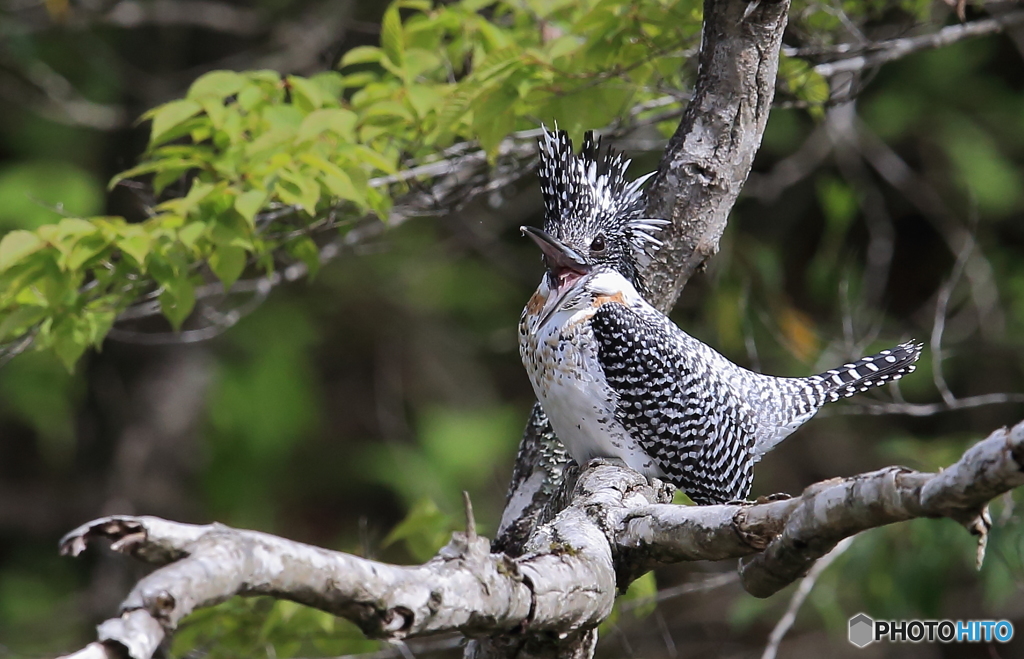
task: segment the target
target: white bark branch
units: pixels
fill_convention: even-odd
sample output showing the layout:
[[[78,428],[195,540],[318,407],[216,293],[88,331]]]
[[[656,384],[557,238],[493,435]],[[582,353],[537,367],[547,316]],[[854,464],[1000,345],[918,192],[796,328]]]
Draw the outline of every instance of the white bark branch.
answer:
[[[453,631],[485,639],[468,647],[468,656],[492,656],[512,648],[529,656],[587,656],[595,639],[592,631],[610,614],[617,590],[656,564],[746,557],[740,565],[741,581],[750,594],[764,598],[800,578],[841,540],[867,529],[919,517],[950,517],[978,536],[980,561],[991,522],[986,511],[989,500],[1024,483],[1024,422],[998,430],[968,450],[959,461],[937,475],[896,467],[816,484],[796,498],[735,505],[683,506],[669,504],[669,489],[619,465],[594,460],[578,478],[570,504],[553,521],[536,529],[519,559],[490,551],[487,540],[458,532],[433,560],[419,566],[394,566],[257,532],[233,529],[217,524],[198,526],[145,517],[112,516],[83,525],[62,539],[61,552],[77,556],[96,537],[110,538],[114,550],[163,566],[139,582],[122,604],[122,615],[99,626],[99,641],[78,653],[78,659],[105,659],[121,651],[133,659],[149,659],[160,642],[191,612],[237,595],[268,595],[309,605],[352,620],[370,637],[396,639]]]

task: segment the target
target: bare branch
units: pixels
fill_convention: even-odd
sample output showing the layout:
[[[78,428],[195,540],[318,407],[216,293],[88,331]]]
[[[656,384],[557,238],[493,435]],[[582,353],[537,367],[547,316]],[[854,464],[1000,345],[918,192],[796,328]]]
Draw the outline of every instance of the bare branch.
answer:
[[[147,517],[113,516],[85,524],[61,540],[62,553],[77,555],[96,537],[113,539],[112,549],[163,566],[139,582],[122,605],[122,615],[100,625],[100,644],[87,647],[81,659],[105,659],[122,647],[132,659],[148,659],[164,636],[194,609],[215,604],[234,595],[268,595],[310,605],[354,621],[369,636],[395,640],[453,630],[479,638],[466,649],[469,657],[512,656],[530,644],[530,656],[589,657],[596,627],[610,613],[617,588],[655,565],[668,562],[741,558],[742,585],[751,593],[764,598],[796,580],[843,539],[870,528],[919,517],[950,517],[979,537],[979,562],[990,526],[987,502],[1024,482],[1024,421],[1009,429],[1000,429],[968,450],[958,462],[936,475],[896,467],[810,486],[800,497],[745,504],[686,506],[669,504],[671,489],[609,461],[593,460],[575,482],[571,504],[532,534],[520,559],[490,552],[487,540],[458,532],[433,560],[417,567],[389,565],[256,532],[232,529],[218,524],[196,526]],[[724,578],[706,586],[727,584]]]
[[[810,488],[800,497],[800,504],[788,518],[785,529],[763,552],[741,562],[741,574],[745,589],[756,596],[767,597],[803,575],[813,563],[833,549],[840,540],[867,529],[917,517],[949,517],[962,524],[978,538],[978,566],[983,560],[990,520],[986,506],[991,499],[1024,483],[1024,425],[1023,421],[1010,429],[999,429],[967,451],[958,462],[938,474],[924,474],[896,467],[835,482],[826,481]]]
[[[1024,393],[993,393],[962,398],[958,398],[951,402],[944,401],[926,404],[906,403],[902,402],[846,405],[831,410],[829,414],[852,415],[864,414],[869,415],[881,415],[896,414],[917,417],[931,416],[942,412],[956,410],[967,409],[989,405],[1012,403],[1024,403]]]
[[[1024,11],[1015,11],[991,18],[945,27],[931,34],[875,42],[842,44],[826,50],[785,48],[785,54],[796,57],[812,57],[824,55],[846,56],[835,61],[818,64],[814,70],[825,78],[838,74],[859,71],[899,59],[916,52],[944,47],[964,40],[1001,32],[1011,27],[1024,24]]]
[[[979,536],[980,547],[987,536],[987,501],[1024,483],[1024,421],[1009,429],[999,429],[967,451],[959,461],[937,475],[917,472],[897,466],[845,479],[835,479],[810,486],[800,497],[746,505],[722,505],[695,507],[655,505],[633,510],[625,517],[617,543],[626,559],[620,559],[619,570],[629,569],[641,572],[660,563],[695,560],[714,560],[750,556],[741,563],[742,585],[753,595],[765,598],[801,577],[815,561],[829,552],[842,539],[871,528],[919,517],[951,517]]]
[[[13,75],[0,70],[0,96],[5,97],[16,104],[27,104],[42,116],[58,123],[107,131],[122,127],[128,123],[128,117],[124,108],[92,101],[86,98],[62,75],[38,58],[23,63],[17,61],[6,52],[0,51],[0,64],[20,75]]]
[[[666,311],[671,308],[688,279],[715,253],[730,211],[749,172],[764,130],[774,96],[781,38],[787,22],[789,2],[761,2],[749,17],[744,19],[745,2],[705,2],[703,35],[699,59],[699,72],[690,101],[677,130],[670,141],[648,195],[648,216],[672,220],[661,236],[664,243],[647,273],[654,306]]]
[[[968,238],[958,254],[951,274],[947,281],[940,287],[937,297],[930,341],[930,346],[933,362],[932,369],[933,381],[941,395],[944,403],[949,407],[955,405],[957,400],[946,382],[943,369],[944,353],[942,349],[942,342],[950,299],[954,289],[963,272],[975,245],[973,235],[968,234]]]
[[[147,659],[163,637],[194,609],[215,604],[234,595],[267,595],[289,599],[349,618],[370,636],[391,639],[455,630],[471,636],[529,628],[534,633],[554,632],[578,649],[577,633],[587,637],[611,611],[616,591],[611,535],[626,508],[666,500],[664,490],[651,488],[640,474],[604,464],[588,472],[578,483],[573,504],[531,538],[527,555],[514,561],[503,554],[490,554],[488,540],[460,533],[427,564],[410,567],[389,565],[256,532],[236,530],[217,524],[201,526],[176,523],[150,517],[111,516],[86,524],[67,535],[61,542],[62,553],[77,555],[97,536],[113,540],[112,549],[163,566],[138,583],[122,605],[122,617],[101,624],[101,642],[119,644],[135,659]]]
[[[834,549],[817,562],[800,582],[790,601],[784,614],[769,636],[769,641],[760,659],[776,659],[781,642],[795,622],[797,614],[810,594],[820,575],[841,555],[849,548],[853,541],[853,537],[849,537],[840,542]]]
[[[145,2],[134,0],[120,0],[102,16],[95,17],[94,21],[124,28],[134,28],[149,24],[164,26],[188,26],[243,36],[259,34],[267,27],[264,12],[206,0],[152,0]],[[72,26],[83,27],[90,25],[88,21],[72,21]]]

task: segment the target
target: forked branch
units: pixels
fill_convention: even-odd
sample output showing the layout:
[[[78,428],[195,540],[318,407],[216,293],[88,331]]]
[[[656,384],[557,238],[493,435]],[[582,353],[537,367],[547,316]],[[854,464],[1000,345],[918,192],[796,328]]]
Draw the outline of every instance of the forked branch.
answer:
[[[752,503],[696,507],[669,504],[670,489],[621,466],[598,460],[588,465],[577,481],[570,505],[551,522],[537,528],[520,558],[490,552],[488,540],[458,532],[433,560],[418,566],[395,566],[255,532],[215,525],[197,526],[147,517],[113,516],[85,524],[61,540],[62,553],[78,555],[97,537],[112,539],[114,550],[163,566],[139,582],[122,604],[122,615],[99,626],[99,641],[76,654],[78,658],[126,654],[133,659],[149,659],[164,637],[190,612],[237,595],[266,595],[296,601],[350,619],[372,638],[399,639],[454,630],[471,637],[502,637],[521,647],[532,646],[530,656],[572,656],[610,612],[618,588],[660,563],[739,558],[742,583],[751,594],[764,598],[796,580],[843,539],[867,529],[920,517],[950,517],[978,536],[980,561],[991,522],[987,512],[988,501],[1024,483],[1024,421],[1011,428],[999,429],[967,451],[959,461],[936,475],[897,467],[812,485],[800,497]],[[470,647],[471,656],[486,656],[494,638]]]

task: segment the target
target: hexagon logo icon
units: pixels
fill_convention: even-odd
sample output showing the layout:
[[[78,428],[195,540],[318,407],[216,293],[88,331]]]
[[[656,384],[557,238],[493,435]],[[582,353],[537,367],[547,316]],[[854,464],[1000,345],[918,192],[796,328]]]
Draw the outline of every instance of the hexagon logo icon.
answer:
[[[874,639],[874,620],[862,612],[850,618],[849,623],[849,642],[861,649],[871,643]]]

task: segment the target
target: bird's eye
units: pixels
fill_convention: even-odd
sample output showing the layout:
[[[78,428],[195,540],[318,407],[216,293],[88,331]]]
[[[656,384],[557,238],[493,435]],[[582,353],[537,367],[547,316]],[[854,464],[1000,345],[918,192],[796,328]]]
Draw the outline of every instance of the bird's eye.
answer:
[[[600,252],[605,250],[606,246],[605,238],[603,234],[598,234],[593,240],[590,246],[590,249],[595,252]]]

